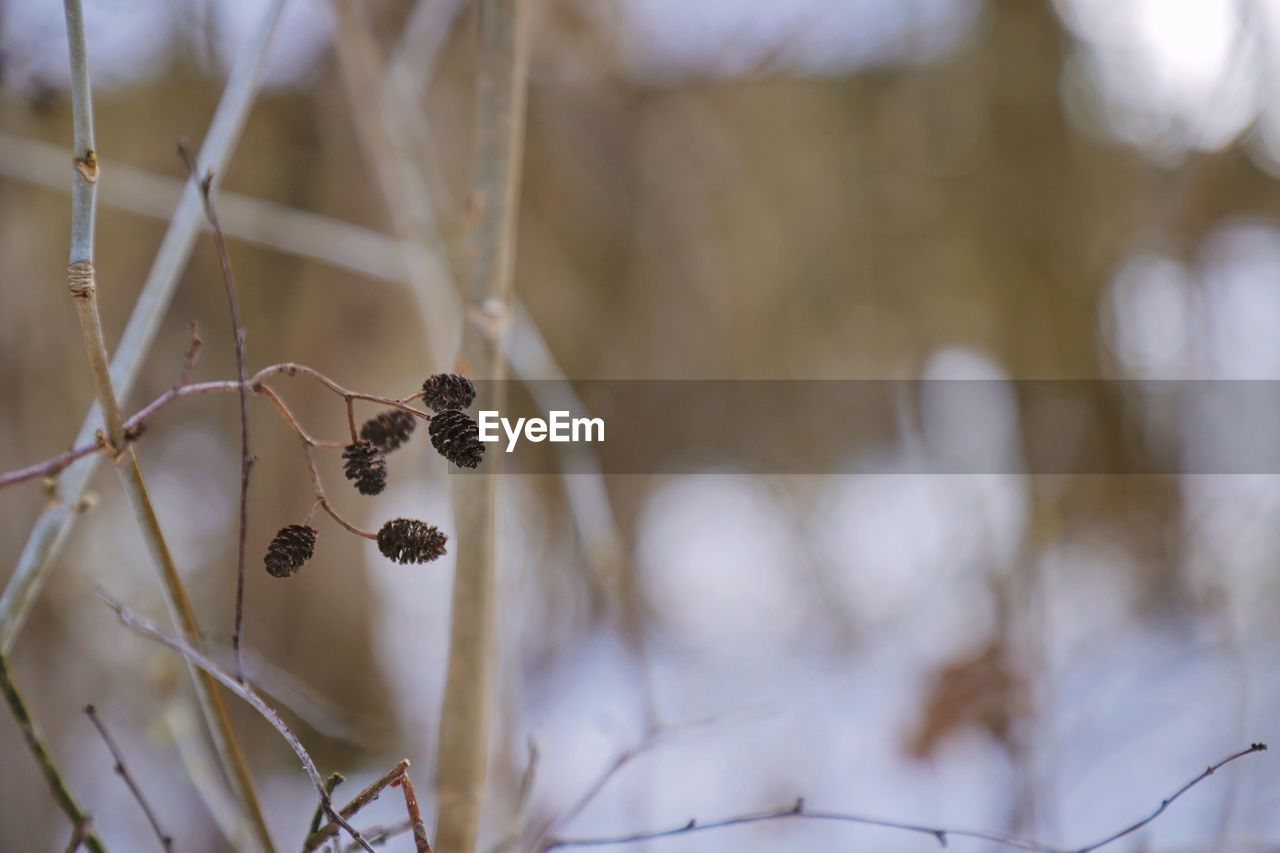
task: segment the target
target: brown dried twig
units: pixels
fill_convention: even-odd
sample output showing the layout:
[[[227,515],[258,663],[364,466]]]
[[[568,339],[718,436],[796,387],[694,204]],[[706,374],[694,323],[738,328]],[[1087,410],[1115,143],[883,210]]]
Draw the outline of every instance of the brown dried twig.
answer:
[[[950,829],[893,821],[847,813],[808,810],[802,798],[786,809],[741,815],[703,823],[693,819],[680,826],[667,829],[593,838],[550,838],[536,849],[541,853],[557,849],[613,846],[641,842],[753,823],[787,819],[804,819],[841,822],[875,826],[934,836],[944,848],[950,837],[962,837],[985,841],[1033,853],[1091,853],[1137,831],[1157,818],[1177,799],[1222,767],[1240,758],[1267,749],[1264,743],[1254,743],[1210,766],[1162,801],[1159,807],[1149,815],[1094,843],[1075,848],[1059,848],[1036,841],[995,832]]]
[[[340,810],[339,814],[349,819],[375,799],[388,787],[400,787],[404,795],[409,819],[402,829],[378,830],[379,842],[384,841],[401,831],[413,831],[417,853],[431,853],[415,792],[408,774],[409,760],[403,759],[388,771],[367,786]],[[310,853],[330,838],[337,834],[337,826],[330,823],[311,832],[303,845],[303,853]]]
[[[311,377],[337,395],[402,410],[429,421],[433,414],[408,405],[406,401],[422,395],[419,393],[403,400],[358,392],[346,388],[313,368],[290,361],[267,366],[248,378],[245,384],[251,393],[267,396],[265,380],[277,375]],[[238,392],[242,384],[234,380],[216,380],[207,382],[175,385],[138,411],[124,422],[126,437],[133,441],[141,433],[149,419],[178,400],[186,397],[210,393]],[[79,459],[102,450],[101,444],[93,441],[32,465],[0,474],[0,488],[31,480],[54,476]],[[308,436],[313,447],[341,448],[347,445],[342,441],[322,441]]]
[[[173,846],[173,839],[161,829],[157,817],[145,799],[140,788],[124,764],[123,754],[96,713],[95,707],[91,704],[82,709],[105,743],[114,760],[114,770],[122,779],[143,811],[161,845],[167,853],[171,853]]]
[[[195,156],[184,138],[178,142],[178,152],[186,163],[190,177],[199,187],[206,217],[209,222],[220,265],[230,315],[237,372],[242,451],[239,502],[239,522],[233,630],[231,641],[235,672],[240,681],[244,680],[241,652],[246,561],[246,543],[248,516],[248,496],[251,473],[255,458],[251,452],[245,346],[245,331],[240,319],[238,300],[227,247],[211,194],[213,174],[210,170],[203,178],[199,175]]]

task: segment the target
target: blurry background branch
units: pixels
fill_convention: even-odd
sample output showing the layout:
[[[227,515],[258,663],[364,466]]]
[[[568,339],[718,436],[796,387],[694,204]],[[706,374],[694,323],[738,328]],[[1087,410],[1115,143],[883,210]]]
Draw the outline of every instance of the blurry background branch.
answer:
[[[668,829],[597,838],[551,838],[536,848],[539,853],[556,849],[602,847],[630,844],[755,823],[791,819],[802,819],[859,824],[934,836],[945,849],[951,836],[987,841],[1000,846],[1036,853],[1091,853],[1137,831],[1162,815],[1174,801],[1226,765],[1240,758],[1267,749],[1266,744],[1256,743],[1211,765],[1164,799],[1154,812],[1099,841],[1079,848],[1063,848],[1050,846],[1039,842],[998,833],[918,825],[840,812],[814,810],[807,808],[803,799],[798,799],[791,808],[703,822],[692,819],[680,826]]]
[[[524,131],[529,50],[526,0],[480,0],[480,27],[472,145],[472,188],[468,203],[469,219],[466,300],[462,355],[472,375],[484,381],[476,409],[500,411],[505,403],[505,360],[501,343],[509,332],[524,144]],[[492,453],[484,476],[456,478],[453,491],[458,533],[450,621],[449,655],[438,737],[436,849],[441,853],[476,853],[488,779],[489,751],[498,664],[495,513],[500,457]]]
[[[0,689],[13,716],[21,731],[24,741],[44,776],[55,801],[71,822],[83,844],[93,853],[105,853],[105,847],[93,831],[87,830],[88,818],[72,794],[62,772],[41,737],[11,674],[6,656],[0,651]]]

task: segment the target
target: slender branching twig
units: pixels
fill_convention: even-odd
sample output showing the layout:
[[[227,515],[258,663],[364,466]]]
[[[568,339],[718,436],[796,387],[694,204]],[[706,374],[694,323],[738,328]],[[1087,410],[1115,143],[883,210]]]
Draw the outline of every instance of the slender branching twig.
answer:
[[[174,839],[162,830],[156,815],[146,800],[140,788],[124,764],[123,754],[97,714],[95,707],[91,704],[84,707],[84,712],[100,735],[114,759],[114,770],[122,779],[143,811],[153,831],[166,853],[171,853]]]
[[[119,602],[99,592],[100,597],[116,612],[122,623],[138,634],[157,641],[183,656],[191,664],[208,674],[246,702],[275,728],[298,757],[318,794],[326,815],[365,849],[372,851],[359,832],[334,810],[323,779],[310,756],[297,737],[274,709],[263,700],[250,685],[241,682],[191,645],[189,640],[168,634],[150,621],[129,611]]]
[[[52,755],[44,744],[16,684],[12,678],[5,655],[0,651],[0,689],[20,729],[26,744],[41,770],[58,805],[72,823],[74,830],[72,849],[83,844],[95,853],[105,853],[105,847],[93,832],[88,829],[88,817],[78,805]]]
[[[114,382],[108,367],[106,347],[98,311],[93,239],[94,211],[99,168],[94,140],[85,39],[80,0],[64,0],[72,74],[75,168],[68,286],[77,311],[94,390],[106,425],[104,448],[112,459],[151,556],[171,618],[180,631],[198,643],[201,635],[195,614],[161,528],[139,462],[130,443]],[[215,682],[192,669],[197,696],[229,779],[254,830],[257,844],[269,853],[274,850],[248,768]]]
[[[245,381],[249,391],[274,401],[280,398],[264,381],[276,375],[312,377],[339,396],[399,409],[426,420],[432,418],[432,413],[408,405],[406,401],[419,397],[420,393],[399,399],[364,393],[348,389],[313,368],[292,362],[286,362],[265,367]],[[241,384],[230,379],[174,386],[149,403],[124,422],[126,439],[131,441],[141,434],[150,418],[177,401],[186,397],[212,393],[239,392]],[[37,463],[0,474],[0,488],[35,479],[56,475],[75,460],[102,450],[102,444],[91,442]],[[311,436],[288,410],[276,405],[288,424],[311,446],[332,449],[346,447],[347,441],[317,439]]]
[[[251,473],[255,458],[251,453],[245,345],[245,330],[240,319],[238,299],[228,251],[211,193],[213,173],[209,172],[203,177],[199,175],[196,158],[184,138],[179,141],[178,149],[187,166],[190,177],[199,187],[205,214],[211,228],[229,309],[239,389],[241,440],[241,465],[236,580],[232,637],[231,641],[235,673],[240,680],[244,680],[241,650],[246,562],[246,544],[248,517],[248,498]]]
[[[403,759],[391,769],[369,785],[340,810],[339,814],[349,819],[375,799],[388,787],[400,787],[405,798],[408,820],[403,824],[391,829],[377,830],[374,837],[365,838],[370,843],[380,843],[403,831],[413,831],[416,853],[432,853],[421,815],[414,788],[408,774],[409,760]],[[337,833],[337,827],[331,823],[321,828],[313,828],[303,847],[303,853],[309,853]]]
[[[754,823],[787,819],[800,819],[855,823],[930,835],[945,847],[950,837],[962,837],[985,841],[1033,853],[1092,853],[1142,828],[1161,815],[1174,801],[1225,765],[1245,756],[1266,750],[1266,744],[1254,743],[1210,766],[1165,799],[1154,812],[1097,842],[1076,848],[1060,848],[1032,840],[1000,833],[935,827],[887,820],[839,812],[808,810],[803,799],[798,799],[790,808],[742,815],[706,822],[693,819],[682,825],[667,829],[593,838],[566,838],[550,839],[536,848],[541,853],[558,849],[612,846],[629,844]]]
[[[408,759],[403,759],[388,771],[365,787],[349,802],[339,810],[339,814],[349,819],[378,797],[379,794],[389,786],[405,772],[409,764]],[[330,838],[337,834],[338,827],[331,823],[322,827],[318,825],[310,832],[303,846],[303,853],[309,853]]]

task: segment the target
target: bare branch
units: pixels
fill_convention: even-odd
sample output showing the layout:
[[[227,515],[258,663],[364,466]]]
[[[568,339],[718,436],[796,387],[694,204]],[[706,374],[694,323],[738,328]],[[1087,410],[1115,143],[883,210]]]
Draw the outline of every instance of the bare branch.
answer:
[[[143,811],[163,849],[168,853],[172,851],[173,838],[161,830],[157,817],[145,799],[140,788],[124,764],[123,754],[96,713],[95,707],[91,704],[82,709],[102,738],[114,760],[114,770],[123,780]]]
[[[239,388],[241,447],[242,452],[239,500],[239,523],[237,553],[236,582],[232,638],[231,642],[236,676],[243,682],[244,674],[241,654],[246,560],[246,542],[248,518],[248,496],[252,469],[255,459],[251,451],[248,404],[247,374],[245,348],[245,331],[240,319],[238,300],[227,247],[211,195],[212,171],[204,177],[199,176],[196,158],[184,138],[178,142],[178,149],[187,166],[191,178],[199,188],[206,217],[212,230],[213,239],[219,260],[230,317]]]
[[[274,709],[263,700],[247,683],[243,683],[191,646],[187,640],[167,634],[152,622],[128,610],[119,602],[99,591],[99,597],[116,612],[122,623],[136,633],[159,642],[180,654],[191,664],[204,671],[250,705],[277,730],[298,757],[318,794],[326,815],[365,849],[372,853],[372,849],[356,829],[334,810],[325,787],[325,783],[313,761],[299,740]]]
[[[653,840],[753,823],[789,819],[801,819],[842,822],[876,826],[934,836],[944,848],[950,837],[972,838],[1034,853],[1090,853],[1134,832],[1151,822],[1166,810],[1170,804],[1225,765],[1245,756],[1268,749],[1264,743],[1254,743],[1248,748],[1232,754],[1211,766],[1166,798],[1152,814],[1095,843],[1077,848],[1058,848],[1036,841],[994,832],[963,830],[906,823],[846,813],[807,810],[803,799],[799,799],[788,809],[741,815],[700,824],[695,818],[678,827],[623,835],[570,839],[552,839],[536,848],[541,853],[557,849],[614,846]]]

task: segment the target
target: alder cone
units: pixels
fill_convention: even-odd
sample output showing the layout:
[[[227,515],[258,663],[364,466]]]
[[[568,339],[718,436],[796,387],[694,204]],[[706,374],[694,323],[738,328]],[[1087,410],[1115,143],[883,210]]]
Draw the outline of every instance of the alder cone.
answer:
[[[398,409],[392,409],[381,413],[365,422],[360,428],[360,440],[367,441],[384,453],[395,450],[408,440],[416,426],[416,417],[409,412]]]
[[[364,495],[376,495],[382,492],[385,487],[387,476],[385,455],[374,444],[366,440],[361,440],[347,446],[343,452],[345,476],[355,484],[358,491]]]
[[[433,561],[446,553],[447,536],[439,531],[437,527],[415,519],[396,518],[385,523],[377,534],[377,541],[380,552],[389,559],[401,564],[422,563]]]
[[[268,573],[275,577],[286,578],[295,574],[302,565],[313,556],[317,531],[308,525],[292,524],[278,530],[268,547],[264,562]]]
[[[471,380],[459,374],[434,374],[424,381],[423,387],[424,401],[433,411],[440,412],[451,409],[464,409],[471,405],[476,395],[476,390]]]
[[[482,460],[485,450],[484,444],[480,441],[478,424],[466,414],[457,410],[450,409],[439,413],[432,418],[429,428],[429,432],[432,444],[438,453],[458,466],[466,468],[476,468]]]

